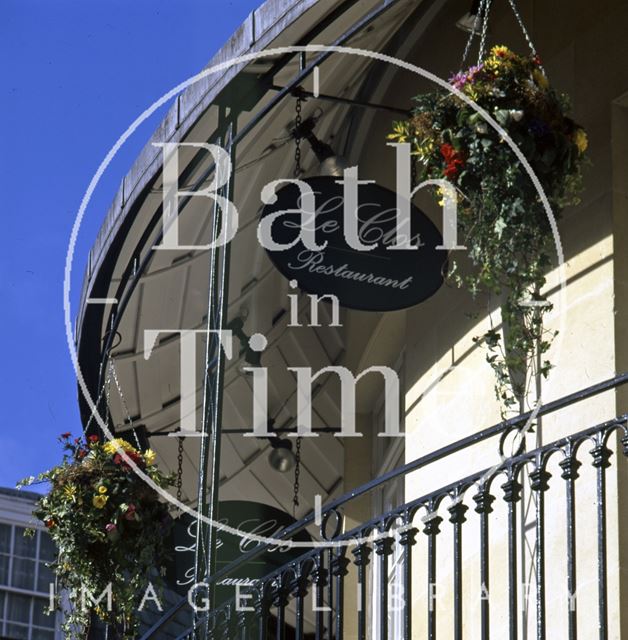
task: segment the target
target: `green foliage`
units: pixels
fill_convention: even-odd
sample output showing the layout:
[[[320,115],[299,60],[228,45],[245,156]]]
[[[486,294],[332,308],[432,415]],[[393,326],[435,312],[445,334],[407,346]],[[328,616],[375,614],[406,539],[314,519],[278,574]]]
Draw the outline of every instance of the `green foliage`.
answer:
[[[551,308],[542,292],[553,249],[553,238],[547,214],[533,181],[521,162],[499,132],[468,104],[455,94],[440,91],[416,96],[412,118],[396,123],[388,139],[410,143],[422,179],[447,179],[458,191],[458,226],[473,267],[471,273],[462,276],[454,258],[448,278],[458,286],[466,288],[475,296],[482,292],[501,298],[504,336],[493,328],[475,340],[487,348],[487,359],[496,375],[496,394],[501,403],[503,416],[518,408],[518,400],[525,395],[526,381],[535,355],[541,358],[549,350],[553,336],[543,328],[543,317]],[[518,147],[536,175],[556,217],[564,206],[576,203],[581,186],[581,171],[588,138],[583,129],[567,116],[568,100],[551,89],[537,59],[519,56],[502,46],[493,48],[482,63],[450,78],[450,83],[494,118]],[[542,360],[537,373],[547,377],[551,366],[547,360]]]
[[[31,477],[21,482],[22,487],[37,481],[50,483],[50,491],[39,500],[34,513],[46,526],[58,550],[58,559],[51,565],[58,579],[58,589],[66,592],[71,606],[65,612],[64,632],[68,638],[87,633],[92,614],[116,627],[127,638],[136,638],[138,622],[135,613],[150,581],[159,583],[158,570],[166,556],[165,540],[172,523],[166,504],[159,500],[159,494],[145,483],[130,467],[131,461],[161,488],[173,485],[173,478],[165,476],[155,467],[155,453],[149,449],[142,454],[124,440],[119,439],[102,443],[97,436],[72,440],[68,432],[60,437],[64,450],[62,463],[35,478]],[[112,606],[109,611],[104,597],[97,607],[90,598],[97,599],[107,588],[111,584]]]

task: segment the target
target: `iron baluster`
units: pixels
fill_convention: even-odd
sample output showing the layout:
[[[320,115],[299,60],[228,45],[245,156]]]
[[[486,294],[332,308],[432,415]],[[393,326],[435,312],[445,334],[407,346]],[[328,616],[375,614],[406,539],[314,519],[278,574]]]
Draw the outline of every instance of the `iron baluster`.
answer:
[[[411,640],[412,618],[412,547],[416,542],[416,536],[418,529],[411,526],[411,516],[406,513],[406,523],[399,533],[399,543],[403,548],[403,631],[403,640]]]
[[[436,610],[436,577],[437,573],[436,568],[436,537],[440,531],[440,525],[443,519],[434,512],[431,512],[425,522],[424,532],[428,537],[428,569],[427,573],[428,581],[428,636],[429,640],[436,640],[436,625],[437,621]]]
[[[468,506],[459,501],[459,496],[455,496],[456,502],[448,509],[450,513],[450,520],[453,524],[453,559],[454,569],[453,573],[454,585],[454,636],[455,640],[462,640],[463,617],[462,602],[462,526],[466,519],[466,513]]]
[[[295,576],[290,588],[291,595],[295,598],[296,602],[295,627],[295,639],[302,640],[304,632],[304,599],[308,593],[308,583],[309,585],[308,571],[304,564],[294,566]]]
[[[329,640],[333,640],[334,620],[334,582],[332,578],[333,546],[327,552],[328,557],[327,561],[329,576],[327,588],[328,592],[327,603],[328,601],[327,624],[328,636]]]
[[[385,523],[379,533],[383,536],[377,538],[374,543],[375,552],[379,557],[379,613],[380,617],[379,624],[379,637],[385,640],[388,636],[388,557],[392,552],[394,541],[389,531],[384,529]]]
[[[327,579],[328,573],[325,567],[324,557],[324,551],[320,551],[317,556],[315,567],[312,574],[315,593],[315,636],[316,640],[323,640],[325,628],[324,627],[324,589],[327,583]]]
[[[489,598],[490,566],[489,525],[489,514],[493,511],[492,504],[495,498],[489,492],[487,488],[483,486],[473,498],[476,504],[475,511],[480,514],[480,561],[481,595],[481,636],[482,640],[488,640],[490,633],[490,602]]]
[[[285,629],[286,625],[285,618],[285,608],[288,603],[288,595],[286,586],[284,582],[284,577],[281,575],[274,580],[272,587],[272,600],[273,604],[276,608],[276,640],[285,640]]]
[[[248,619],[247,612],[241,609],[237,613],[237,636],[235,636],[241,640],[247,640],[248,635],[247,631],[250,623]]]
[[[608,634],[607,572],[606,507],[606,470],[610,465],[610,459],[612,452],[605,444],[602,434],[597,435],[598,444],[591,452],[593,459],[593,465],[597,471],[597,509],[598,559],[598,572],[599,594],[598,598],[599,632],[599,640],[607,640]]]
[[[366,640],[366,605],[367,597],[366,574],[366,568],[369,563],[369,559],[371,552],[370,548],[367,544],[363,543],[355,548],[352,552],[355,558],[354,562],[358,569],[358,611],[357,640]]]
[[[509,640],[517,640],[518,634],[518,610],[517,605],[518,589],[517,558],[517,514],[516,507],[517,503],[521,498],[522,485],[517,481],[517,469],[511,466],[508,471],[509,479],[502,486],[504,493],[504,500],[508,506],[508,553],[509,575],[508,582],[509,598]]]
[[[344,632],[343,622],[344,602],[344,579],[348,572],[349,559],[345,557],[346,549],[344,546],[336,549],[333,555],[331,566],[331,573],[335,578],[336,584],[335,593],[336,597],[335,610],[335,640],[343,640]]]
[[[563,470],[561,476],[566,482],[566,506],[567,510],[566,519],[567,553],[567,575],[568,597],[568,628],[569,640],[577,640],[577,611],[576,592],[577,588],[576,569],[576,524],[575,501],[575,481],[579,475],[578,470],[581,465],[572,452],[571,444],[569,445],[566,457],[558,463]]]
[[[268,620],[268,612],[270,604],[269,599],[267,596],[266,585],[262,584],[259,589],[256,595],[257,595],[254,602],[255,615],[258,623],[258,634],[257,636],[258,640],[268,640],[267,632]]]
[[[545,536],[544,499],[545,491],[549,488],[548,484],[551,474],[545,470],[543,460],[539,457],[536,462],[537,466],[530,474],[530,487],[536,493],[535,502],[536,521],[535,525],[536,543],[536,556],[535,560],[536,576],[536,624],[538,640],[546,640],[546,613],[545,590]]]

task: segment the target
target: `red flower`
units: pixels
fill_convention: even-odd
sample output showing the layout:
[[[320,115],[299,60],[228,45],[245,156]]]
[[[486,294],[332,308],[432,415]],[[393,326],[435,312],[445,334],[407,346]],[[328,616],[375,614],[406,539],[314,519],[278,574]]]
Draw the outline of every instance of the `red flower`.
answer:
[[[89,442],[93,443],[97,443],[99,441],[99,437],[96,435],[90,435],[88,438]]]
[[[55,525],[55,521],[51,518],[44,520],[44,522],[45,526],[49,529],[53,528]]]
[[[83,458],[87,455],[87,451],[84,449],[79,449],[77,452],[77,457],[79,458]]]
[[[65,432],[61,434],[60,437],[64,439],[68,439],[71,435],[71,433],[69,432]]]
[[[128,508],[124,515],[125,519],[130,520],[134,520],[136,511],[136,507],[133,503],[129,504]]]
[[[455,150],[455,148],[450,143],[443,143],[440,148],[441,153],[446,163],[446,167],[443,171],[445,177],[452,180],[456,178],[460,169],[464,166],[464,157],[462,153]]]
[[[127,455],[135,464],[139,465],[143,465],[144,462],[142,456],[134,452],[127,452]]]
[[[446,161],[449,161],[457,153],[454,147],[449,143],[442,143],[440,149],[441,153]]]

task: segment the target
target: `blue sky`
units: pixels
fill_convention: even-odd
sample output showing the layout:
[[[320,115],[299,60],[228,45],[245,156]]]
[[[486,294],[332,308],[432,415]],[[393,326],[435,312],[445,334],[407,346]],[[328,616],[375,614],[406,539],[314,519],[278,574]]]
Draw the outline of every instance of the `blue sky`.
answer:
[[[67,347],[64,327],[62,294],[64,263],[71,229],[83,195],[100,162],[123,131],[151,103],[181,81],[199,71],[260,0],[4,0],[0,30],[2,151],[0,158],[3,240],[0,252],[1,324],[3,337],[0,388],[0,443],[1,447],[0,486],[13,486],[19,478],[39,472],[58,462],[60,450],[56,443],[57,434],[68,430],[80,435],[76,382]],[[158,113],[138,130],[109,167],[88,208],[77,246],[77,258],[81,265],[119,183],[159,120]]]

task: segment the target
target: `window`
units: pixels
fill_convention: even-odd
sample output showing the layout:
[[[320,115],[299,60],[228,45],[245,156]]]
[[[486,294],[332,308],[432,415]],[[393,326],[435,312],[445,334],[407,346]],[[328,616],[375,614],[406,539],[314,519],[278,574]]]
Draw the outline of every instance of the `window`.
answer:
[[[0,524],[0,552],[5,553],[10,553],[11,542],[12,528],[10,525],[4,524]]]
[[[13,529],[10,525],[0,524],[0,585],[4,585],[9,584],[9,571]]]
[[[56,551],[50,536],[44,531],[38,531],[31,537],[24,537],[24,527],[0,523],[0,637],[15,640],[54,640],[56,614],[47,615],[49,586],[54,580],[52,572],[45,564],[55,560]],[[38,597],[34,592],[43,594]],[[30,592],[25,594],[19,590]]]
[[[30,590],[34,590],[35,568],[35,561],[27,558],[21,558],[16,555],[13,559],[13,563],[11,575],[11,586],[23,589]]]
[[[20,594],[9,593],[7,594],[6,619],[12,622],[22,622],[28,624],[30,620],[31,598]]]

